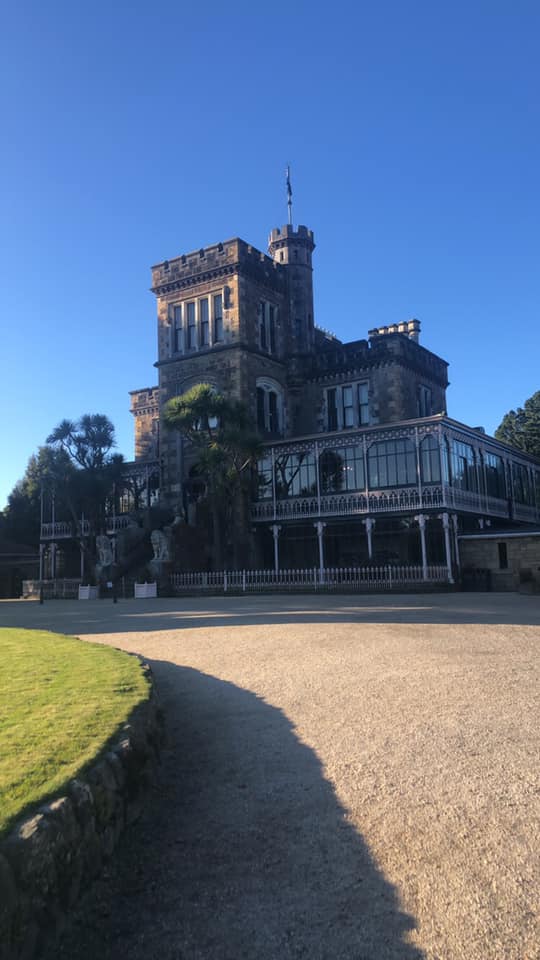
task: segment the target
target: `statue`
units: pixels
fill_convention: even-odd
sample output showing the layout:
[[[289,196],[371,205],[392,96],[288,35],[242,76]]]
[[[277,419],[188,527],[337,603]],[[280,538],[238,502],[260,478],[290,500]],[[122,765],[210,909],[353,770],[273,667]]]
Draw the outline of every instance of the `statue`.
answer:
[[[96,537],[96,545],[98,556],[96,567],[96,572],[99,579],[104,575],[106,570],[113,564],[114,560],[112,544],[110,538],[105,534],[101,534]]]
[[[166,562],[170,560],[170,552],[169,539],[164,531],[156,529],[151,532],[151,542],[153,550],[153,561]]]

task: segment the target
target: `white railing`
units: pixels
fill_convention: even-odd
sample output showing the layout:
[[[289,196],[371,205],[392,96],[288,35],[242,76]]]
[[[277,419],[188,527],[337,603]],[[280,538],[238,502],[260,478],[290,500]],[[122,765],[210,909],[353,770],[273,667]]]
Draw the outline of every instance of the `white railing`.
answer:
[[[22,584],[22,595],[23,599],[39,598],[42,590],[44,599],[71,599],[78,598],[81,582],[80,578],[48,580],[25,580]]]
[[[41,540],[48,539],[63,539],[72,537],[73,533],[72,523],[63,521],[59,521],[52,523],[43,523],[41,526]]]
[[[371,565],[363,567],[343,567],[270,570],[243,570],[208,572],[191,572],[171,575],[171,584],[176,594],[202,591],[215,592],[262,592],[266,590],[285,591],[295,589],[359,589],[366,588],[389,589],[424,583],[449,583],[449,573],[447,565],[430,565],[425,569],[417,565]]]
[[[483,513],[504,517],[508,517],[508,504],[506,500],[490,497],[471,491],[462,490],[445,484],[444,486],[425,486],[419,491],[417,487],[401,488],[391,490],[336,494],[332,495],[293,497],[276,501],[275,506],[271,500],[254,503],[251,509],[252,521],[266,521],[294,519],[323,516],[344,516],[390,514],[423,509],[442,509],[446,507]],[[535,509],[524,507],[525,511]]]
[[[130,515],[126,514],[121,516],[108,517],[106,521],[106,530],[107,534],[114,534],[124,529],[129,525],[130,519]]]

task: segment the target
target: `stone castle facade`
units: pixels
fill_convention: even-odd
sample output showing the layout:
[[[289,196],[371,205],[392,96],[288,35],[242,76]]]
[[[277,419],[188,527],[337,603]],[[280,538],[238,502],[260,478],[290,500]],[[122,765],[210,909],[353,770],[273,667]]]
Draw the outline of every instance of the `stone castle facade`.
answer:
[[[312,273],[313,233],[304,226],[286,226],[271,232],[268,256],[237,238],[162,263],[152,268],[152,289],[157,299],[159,356],[157,363],[160,385],[131,392],[131,409],[135,419],[135,459],[162,456],[164,490],[176,490],[181,473],[177,438],[166,435],[159,425],[162,404],[200,382],[209,382],[220,392],[245,402],[263,438],[270,440],[400,421],[446,411],[447,363],[419,344],[420,323],[414,320],[369,331],[369,338],[345,343],[315,326]]]
[[[135,463],[159,463],[160,503],[185,517],[190,454],[180,436],[163,428],[161,414],[165,402],[202,382],[245,404],[266,446],[259,467],[259,491],[251,507],[250,547],[243,562],[251,566],[367,563],[377,559],[408,563],[446,562],[450,577],[459,563],[458,534],[492,523],[534,523],[540,521],[540,463],[475,430],[448,418],[446,405],[447,363],[420,343],[420,323],[414,319],[370,330],[366,338],[346,343],[315,325],[312,258],[315,245],[313,232],[305,226],[286,226],[271,231],[267,255],[237,237],[157,264],[152,269],[152,289],[157,301],[158,337],[158,385],[131,392],[131,409],[135,419]],[[193,509],[188,523],[197,523]]]

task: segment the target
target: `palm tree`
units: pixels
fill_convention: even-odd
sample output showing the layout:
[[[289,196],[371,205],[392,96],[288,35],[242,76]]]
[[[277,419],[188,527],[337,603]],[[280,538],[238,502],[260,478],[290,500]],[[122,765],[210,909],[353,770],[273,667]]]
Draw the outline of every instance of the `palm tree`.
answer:
[[[234,559],[238,560],[238,538],[233,536],[233,519],[237,519],[241,530],[247,523],[248,500],[254,466],[261,453],[261,440],[253,429],[246,407],[238,401],[229,399],[214,390],[211,385],[204,383],[195,386],[182,395],[169,400],[164,409],[164,423],[168,428],[178,430],[191,444],[195,455],[194,474],[204,482],[213,524],[216,563],[223,567],[225,559],[225,546],[232,540]]]

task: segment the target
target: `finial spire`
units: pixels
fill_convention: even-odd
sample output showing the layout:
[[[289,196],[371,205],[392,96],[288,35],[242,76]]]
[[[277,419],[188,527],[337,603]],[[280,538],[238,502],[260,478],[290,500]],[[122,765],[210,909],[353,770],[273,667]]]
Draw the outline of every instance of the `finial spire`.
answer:
[[[292,225],[292,190],[290,178],[290,164],[287,164],[286,171],[287,202],[288,208],[288,221],[289,225]]]

